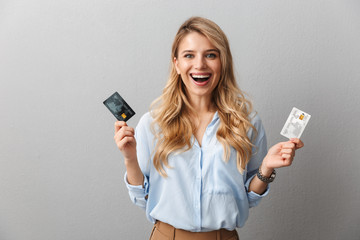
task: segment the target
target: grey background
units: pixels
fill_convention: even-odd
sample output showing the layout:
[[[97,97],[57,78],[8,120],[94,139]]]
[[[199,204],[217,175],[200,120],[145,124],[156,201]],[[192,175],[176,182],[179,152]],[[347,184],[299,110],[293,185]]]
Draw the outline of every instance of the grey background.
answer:
[[[197,15],[212,19],[222,27],[230,41],[240,86],[249,94],[265,125],[270,146],[285,139],[279,133],[293,106],[310,113],[312,117],[302,137],[306,147],[298,151],[293,166],[286,169],[279,169],[277,179],[271,186],[271,194],[256,208],[252,209],[245,227],[238,230],[242,240],[251,239],[360,239],[360,189],[359,136],[360,24],[360,2],[356,0],[312,0],[184,1],[36,0],[0,0],[0,240],[127,239],[147,239],[153,226],[145,219],[145,213],[130,202],[123,180],[124,168],[121,155],[113,140],[113,125],[115,119],[101,102],[117,90],[137,113],[128,123],[134,127],[152,102],[160,94],[168,76],[171,43],[180,24],[190,16]]]

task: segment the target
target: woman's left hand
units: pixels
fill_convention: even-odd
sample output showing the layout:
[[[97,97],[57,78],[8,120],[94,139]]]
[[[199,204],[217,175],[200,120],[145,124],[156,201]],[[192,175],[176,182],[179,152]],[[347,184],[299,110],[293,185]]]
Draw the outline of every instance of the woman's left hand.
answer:
[[[295,150],[302,148],[304,144],[300,139],[296,138],[293,138],[286,142],[281,142],[271,147],[268,151],[268,152],[263,161],[262,166],[263,171],[267,172],[271,172],[276,168],[286,167],[291,165],[293,161],[295,154]]]

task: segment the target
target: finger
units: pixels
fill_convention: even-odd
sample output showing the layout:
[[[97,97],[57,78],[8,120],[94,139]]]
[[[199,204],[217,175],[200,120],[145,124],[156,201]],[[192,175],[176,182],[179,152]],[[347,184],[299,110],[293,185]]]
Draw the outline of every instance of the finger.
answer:
[[[293,158],[290,155],[284,154],[280,157],[282,157],[282,161],[281,161],[277,164],[279,164],[279,167],[286,167],[291,165],[292,163]]]
[[[281,155],[283,159],[283,160],[287,160],[292,159],[292,155],[290,154],[281,154]]]
[[[288,159],[284,161],[284,166],[290,166],[292,164],[292,160],[290,159]]]
[[[280,142],[276,144],[271,148],[276,149],[280,149],[280,151],[287,142]]]
[[[289,141],[289,142],[284,143],[282,147],[284,149],[294,149],[295,147],[295,143]]]
[[[283,151],[285,153],[295,153],[296,149],[295,150],[295,146],[291,146],[287,148],[284,148],[280,151]]]
[[[134,131],[130,129],[125,129],[123,128],[121,129],[116,133],[114,137],[115,141],[120,141],[125,137],[134,137]]]
[[[298,138],[291,138],[290,141],[296,144],[298,144],[300,141],[300,139]]]
[[[291,138],[290,141],[294,143],[295,143],[295,148],[298,149],[303,147],[304,145],[304,143],[298,138]]]
[[[280,152],[281,155],[286,154],[286,156],[291,156],[291,158],[294,158],[295,156],[295,150],[286,149],[286,150]]]
[[[290,166],[292,164],[293,160],[293,159],[292,157],[288,155],[284,155],[283,158],[283,160],[282,165],[286,167],[286,166]]]
[[[135,134],[135,130],[133,128],[126,125],[125,126],[121,126],[121,123],[120,125],[121,127],[117,129],[119,130],[115,132],[116,135],[119,131],[120,132],[130,131],[132,134],[133,135]]]
[[[298,149],[304,147],[304,143],[300,140],[298,144],[296,144],[296,149]]]
[[[120,130],[123,126],[127,126],[126,122],[122,121],[116,121],[114,125],[115,129],[115,133],[119,131],[119,128]]]
[[[120,150],[124,150],[126,146],[126,145],[135,143],[136,141],[134,137],[133,137],[128,136],[124,137],[121,141],[117,142],[117,145]]]
[[[134,135],[135,134],[135,130],[131,127],[127,126],[125,126],[121,127],[121,129],[119,131],[127,132],[128,131],[132,133]]]
[[[279,152],[282,154],[292,154],[293,150],[289,148],[284,148]]]

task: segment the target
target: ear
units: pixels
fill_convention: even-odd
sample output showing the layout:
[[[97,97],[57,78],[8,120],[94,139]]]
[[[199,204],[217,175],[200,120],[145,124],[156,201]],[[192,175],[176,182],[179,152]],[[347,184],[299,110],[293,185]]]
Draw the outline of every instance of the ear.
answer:
[[[180,71],[178,67],[178,61],[175,56],[173,60],[174,64],[174,65],[178,74],[180,75],[181,72]]]

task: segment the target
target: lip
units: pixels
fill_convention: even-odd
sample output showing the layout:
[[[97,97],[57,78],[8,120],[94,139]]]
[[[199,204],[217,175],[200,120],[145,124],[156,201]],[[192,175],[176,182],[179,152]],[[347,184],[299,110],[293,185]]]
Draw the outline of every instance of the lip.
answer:
[[[189,76],[194,84],[198,86],[204,86],[208,84],[212,78],[212,74],[208,72],[202,72],[204,73],[198,72],[194,72],[189,74],[191,76]],[[195,81],[192,77],[192,75],[196,75],[201,76],[209,75],[210,76],[208,80],[200,82]]]

